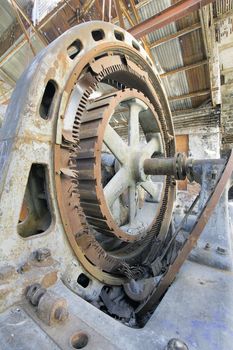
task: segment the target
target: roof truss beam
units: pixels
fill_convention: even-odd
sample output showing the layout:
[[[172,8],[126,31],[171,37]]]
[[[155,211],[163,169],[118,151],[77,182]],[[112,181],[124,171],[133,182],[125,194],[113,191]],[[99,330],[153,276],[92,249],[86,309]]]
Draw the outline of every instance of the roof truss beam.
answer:
[[[201,29],[201,25],[200,23],[196,23],[188,27],[181,30],[171,34],[167,36],[157,40],[150,44],[150,49],[154,48],[160,45],[168,42],[175,39],[192,32],[197,30]]]
[[[157,14],[140,23],[129,29],[129,31],[132,35],[138,39],[150,33],[184,17],[196,10],[199,10],[203,6],[209,4],[215,0],[182,0],[164,10]]]
[[[208,89],[204,90],[202,90],[193,92],[186,94],[178,96],[173,96],[168,98],[169,102],[172,102],[186,99],[198,97],[208,95],[210,94],[210,90]]]
[[[215,38],[215,28],[213,16],[213,8],[211,3],[209,6],[203,7],[200,11],[200,15],[202,26],[202,30],[204,43],[205,47],[206,55],[209,65],[210,82],[211,90],[211,97],[213,106],[220,105],[221,103],[221,91],[220,68],[219,53],[218,44]]]
[[[177,73],[182,72],[196,68],[204,65],[208,64],[208,60],[203,60],[192,64],[180,67],[170,71],[164,72],[166,73],[160,74],[161,79],[166,77]]]

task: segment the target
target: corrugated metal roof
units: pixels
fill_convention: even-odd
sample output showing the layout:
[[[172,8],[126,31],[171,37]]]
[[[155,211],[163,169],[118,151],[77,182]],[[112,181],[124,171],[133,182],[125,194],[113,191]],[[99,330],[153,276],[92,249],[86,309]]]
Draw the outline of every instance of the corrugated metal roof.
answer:
[[[14,13],[11,6],[10,5],[7,0],[0,0],[0,35],[12,24],[14,20]]]
[[[10,77],[16,81],[18,79],[34,57],[31,50],[29,45],[26,41],[21,48],[15,52],[15,54],[9,57],[9,59],[1,66],[4,70]],[[35,36],[31,38],[31,43],[34,48],[36,52],[38,52],[44,47],[38,39]]]
[[[203,43],[201,31],[196,31],[186,35],[179,39],[175,39],[156,47],[151,50],[154,61],[160,73],[166,72],[203,59]],[[209,87],[209,78],[207,66],[202,66],[186,72],[180,72],[162,79],[168,96],[179,96],[190,92],[204,89]],[[3,67],[6,72],[15,79],[17,79],[30,61],[32,57],[30,49],[27,43],[16,52],[12,58],[5,62]],[[197,12],[176,22],[170,24],[154,32],[150,33],[147,37],[149,44],[168,35],[176,32],[200,20]],[[149,0],[147,1],[142,1],[142,5],[139,6],[139,14],[142,21],[148,18],[170,6],[178,0]],[[17,0],[18,4],[24,7],[33,2],[39,10],[38,18],[45,16],[61,0]],[[7,0],[0,0],[0,35],[12,22],[12,18],[14,18],[14,14]],[[199,98],[187,99],[171,102],[171,106],[172,110],[188,109],[196,106],[202,102],[205,97]],[[233,0],[216,0],[214,7],[215,15],[219,15],[233,9]],[[41,49],[41,44],[36,41],[37,52]],[[50,22],[50,31],[53,26],[56,30],[56,26]],[[125,19],[126,28],[130,27],[129,23]]]
[[[179,40],[180,45],[182,53],[184,65],[188,65],[197,62],[199,62],[206,59],[205,49],[203,40],[202,31],[199,29],[183,36]],[[185,75],[187,80],[190,93],[203,90],[206,90],[210,88],[209,73],[209,69],[207,65],[203,65],[196,68],[186,71]],[[193,12],[187,16],[180,19],[176,23],[177,30],[181,30],[195,23],[199,23],[199,16],[198,12]],[[193,108],[199,107],[200,105],[208,99],[208,95],[203,96],[199,96],[191,99]]]
[[[34,0],[34,4],[32,14],[32,18],[34,25],[38,24],[44,17],[54,9],[61,0]]]
[[[12,92],[14,81],[18,81],[17,80],[24,70],[32,57],[28,52],[29,46],[26,42],[22,47],[3,64],[1,65],[0,70],[0,83],[0,104],[5,103],[8,101]],[[0,35],[1,37],[16,20],[15,13],[13,8],[8,0],[0,0]],[[17,0],[17,4],[22,8],[27,9],[32,5],[32,0]],[[32,38],[32,42],[34,42],[35,48],[37,52],[41,49],[40,43],[36,40]],[[10,81],[10,84],[7,82]]]
[[[216,15],[219,16],[222,14],[230,11],[233,10],[233,0],[215,0],[217,1],[213,4]]]
[[[176,39],[154,48],[151,50],[154,61],[158,69],[159,73],[161,73],[175,69],[184,66],[184,64],[179,40]],[[177,96],[189,93],[189,88],[185,72],[180,72],[180,73],[164,78],[163,81],[164,86],[169,97],[170,96]],[[170,0],[159,0],[149,2],[145,5],[139,9],[139,13],[142,20],[144,20],[172,5]],[[155,41],[159,39],[167,36],[173,33],[177,32],[176,26],[175,22],[174,22],[160,29],[153,32],[148,35],[148,41],[150,44]],[[186,100],[175,101],[171,103],[172,110],[177,109],[184,109],[192,107],[191,99],[184,99]]]
[[[16,17],[15,14],[14,10],[11,5],[9,0],[0,0],[0,35],[12,24]],[[25,9],[35,1],[33,0],[17,0],[17,4],[22,8]]]

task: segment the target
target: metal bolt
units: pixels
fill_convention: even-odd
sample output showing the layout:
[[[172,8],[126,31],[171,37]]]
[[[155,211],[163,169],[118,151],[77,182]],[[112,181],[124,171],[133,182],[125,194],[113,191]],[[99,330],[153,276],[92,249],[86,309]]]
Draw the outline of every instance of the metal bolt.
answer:
[[[30,301],[32,305],[36,306],[38,305],[41,298],[46,292],[46,289],[41,287],[42,286],[38,283],[35,283],[27,288],[26,292],[26,296],[29,301]]]
[[[210,243],[207,242],[204,248],[205,250],[209,250],[210,248]]]
[[[166,350],[189,350],[187,345],[182,341],[178,339],[174,338],[173,338],[171,339],[170,339],[165,349]]]
[[[18,267],[17,272],[20,274],[22,274],[30,270],[30,265],[26,262],[22,264]]]
[[[58,307],[55,312],[55,315],[54,316],[56,320],[60,322],[64,322],[68,317],[69,314],[66,308],[62,307]]]
[[[51,251],[49,249],[45,248],[41,248],[37,249],[37,250],[33,252],[34,259],[38,261],[39,262],[43,261],[47,258],[51,256]]]
[[[222,255],[226,255],[227,253],[226,249],[222,247],[218,246],[216,250],[217,253]]]
[[[211,177],[214,181],[216,178],[217,174],[217,170],[213,170],[211,174]]]

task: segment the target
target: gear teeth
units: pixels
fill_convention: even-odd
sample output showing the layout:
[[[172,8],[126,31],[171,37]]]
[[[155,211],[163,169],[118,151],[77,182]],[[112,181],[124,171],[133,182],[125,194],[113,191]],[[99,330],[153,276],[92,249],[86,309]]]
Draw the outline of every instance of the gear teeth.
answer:
[[[72,186],[69,193],[76,198],[74,207],[80,219],[82,226],[82,230],[76,234],[76,239],[77,243],[85,253],[85,255],[92,264],[96,264],[105,271],[124,275],[128,278],[138,278],[143,274],[138,263],[141,263],[141,258],[131,258],[131,264],[134,260],[135,266],[130,265],[123,259],[118,259],[107,253],[98,242],[97,235],[101,234],[107,239],[115,238],[114,231],[106,222],[106,218],[102,215],[100,204],[96,194],[97,184],[94,173],[96,165],[95,158],[95,149],[98,136],[98,127],[101,123],[104,110],[115,97],[117,93],[112,93],[97,99],[92,104],[88,106],[88,100],[91,94],[99,82],[103,80],[107,76],[119,71],[123,72],[128,71],[141,80],[141,76],[130,67],[124,64],[120,64],[103,70],[99,75],[94,77],[90,73],[88,76],[89,87],[84,91],[77,110],[73,126],[72,134],[75,144],[69,144],[70,150],[70,161],[69,168],[73,170],[78,169],[75,179],[71,180]],[[125,243],[123,249],[121,246],[121,253],[126,256],[132,255],[135,250],[142,250],[152,242],[159,233],[167,205],[169,188],[170,182],[167,180],[165,192],[158,219],[150,232],[142,242]],[[171,149],[171,145],[167,136],[167,127],[164,115],[161,111],[160,101],[154,102],[155,110],[159,115],[166,147],[166,152],[169,156]],[[125,91],[125,85],[109,78],[108,83],[121,91]]]

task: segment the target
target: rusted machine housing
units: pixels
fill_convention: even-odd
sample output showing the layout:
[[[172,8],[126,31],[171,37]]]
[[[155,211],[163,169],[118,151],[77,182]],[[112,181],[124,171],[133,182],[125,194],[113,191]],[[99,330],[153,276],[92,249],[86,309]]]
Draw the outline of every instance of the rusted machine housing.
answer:
[[[149,56],[132,36],[122,29],[105,22],[89,22],[70,29],[46,48],[37,56],[18,82],[7,111],[3,126],[0,131],[0,249],[1,315],[3,349],[21,346],[36,349],[36,340],[44,350],[52,348],[124,349],[143,348],[170,349],[174,346],[179,346],[179,340],[172,340],[169,346],[169,339],[181,337],[165,331],[161,333],[161,320],[154,320],[158,327],[147,325],[142,329],[131,329],[144,326],[155,309],[166,307],[166,295],[160,304],[162,297],[175,278],[176,274],[195,244],[218,202],[231,175],[233,166],[232,155],[227,159],[206,161],[186,160],[184,156],[175,152],[175,139],[170,109],[161,81]],[[176,180],[186,177],[201,183],[202,191],[191,207],[184,220],[176,228],[172,223],[172,213],[176,190]],[[184,236],[184,224],[199,200],[199,210],[195,222]],[[128,138],[116,132],[117,119],[123,112]],[[117,334],[124,333],[119,345],[114,336],[114,328]],[[9,324],[24,325],[10,330]],[[38,334],[35,339],[27,339],[33,332]],[[15,337],[21,332],[21,341]],[[186,345],[181,342],[184,350]],[[25,330],[26,338],[22,336]]]

